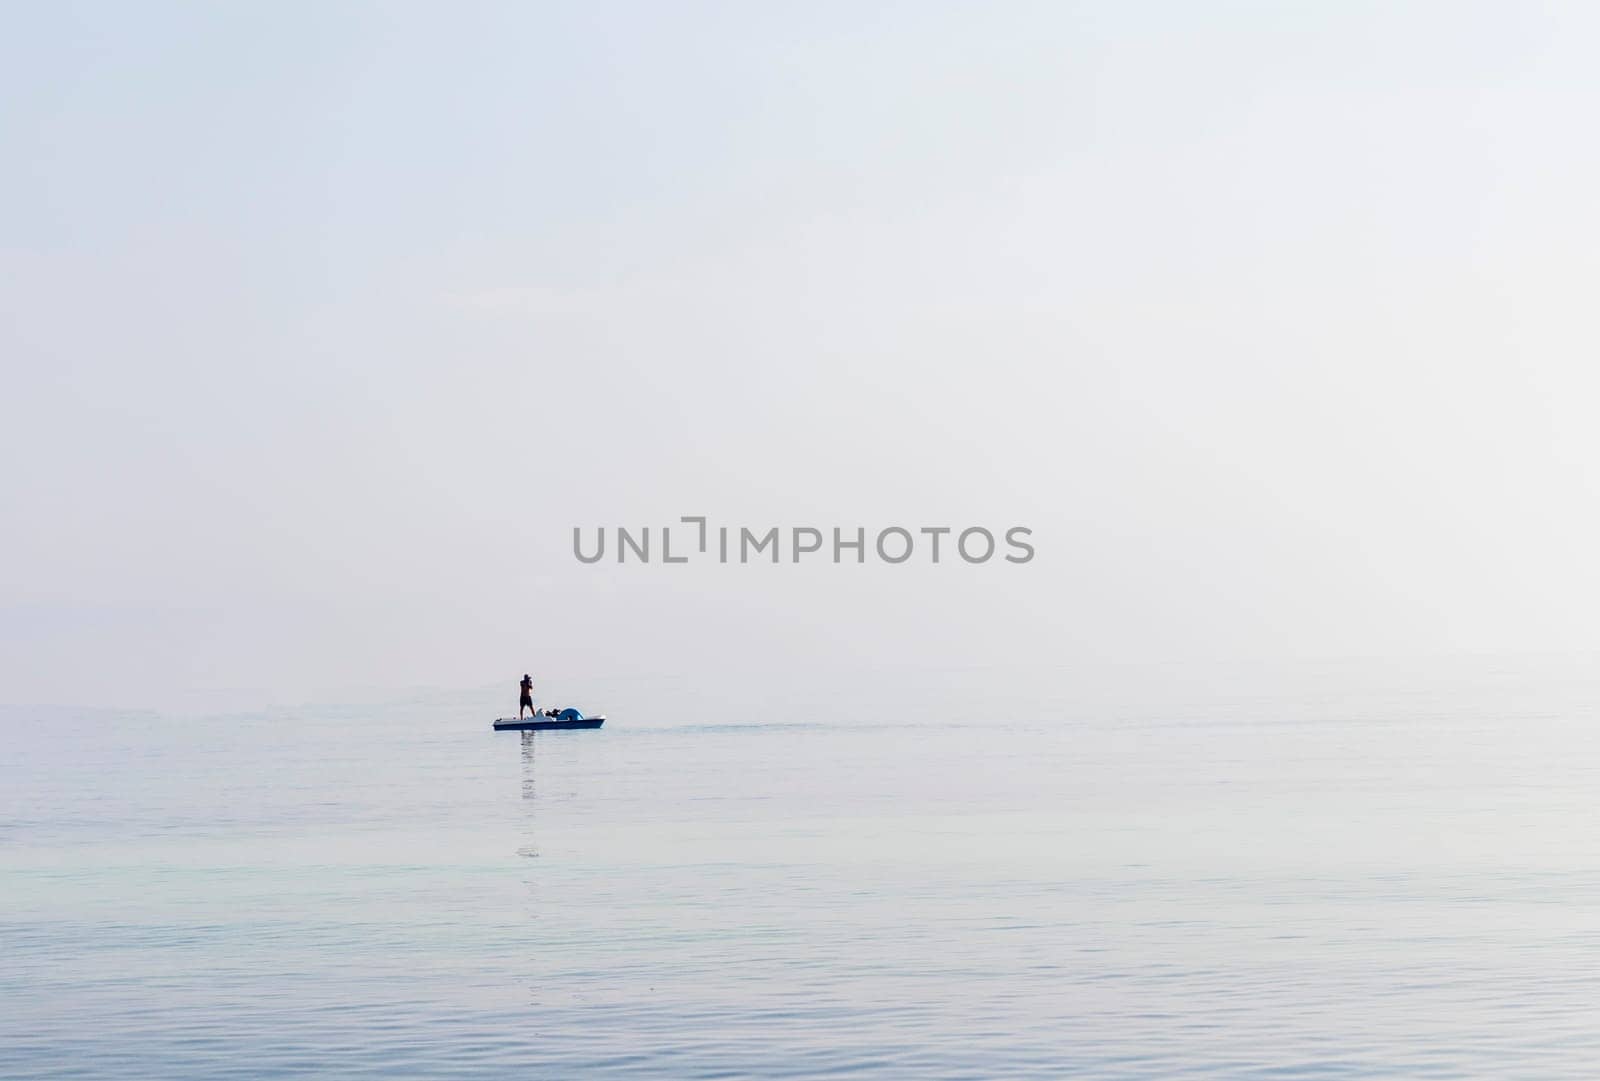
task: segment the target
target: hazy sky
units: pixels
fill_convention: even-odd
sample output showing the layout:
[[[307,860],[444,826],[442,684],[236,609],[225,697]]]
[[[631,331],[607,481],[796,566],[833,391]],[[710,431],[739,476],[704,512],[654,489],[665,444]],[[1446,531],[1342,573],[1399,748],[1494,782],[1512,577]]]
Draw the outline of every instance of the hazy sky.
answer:
[[[0,700],[138,704],[194,688],[244,688],[242,700],[377,683],[444,686],[573,674],[758,671],[826,698],[831,668],[1600,648],[1596,286],[1600,192],[1600,8],[1519,3],[586,4],[6,4],[0,44],[0,522]],[[737,526],[1030,525],[1039,556],[1028,565],[585,567],[571,556],[572,527],[661,525],[689,513]]]

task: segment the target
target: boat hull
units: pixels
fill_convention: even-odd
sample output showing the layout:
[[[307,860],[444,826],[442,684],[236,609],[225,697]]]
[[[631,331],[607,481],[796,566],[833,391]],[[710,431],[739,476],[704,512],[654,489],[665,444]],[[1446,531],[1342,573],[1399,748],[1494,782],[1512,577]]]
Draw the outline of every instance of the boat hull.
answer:
[[[572,720],[559,720],[545,717],[520,719],[512,718],[499,718],[493,722],[493,728],[498,731],[534,731],[580,729],[599,729],[607,718],[600,716]]]

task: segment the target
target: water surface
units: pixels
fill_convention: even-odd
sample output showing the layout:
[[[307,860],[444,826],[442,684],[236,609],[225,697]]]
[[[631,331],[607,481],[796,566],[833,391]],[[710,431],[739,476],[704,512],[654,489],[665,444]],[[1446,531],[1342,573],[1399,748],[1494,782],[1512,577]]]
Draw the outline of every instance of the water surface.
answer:
[[[804,694],[755,677],[711,695],[648,679],[587,688],[613,718],[601,732],[492,734],[486,722],[507,709],[496,693],[437,694],[397,703],[201,716],[10,708],[0,715],[0,1076],[21,1078],[996,1077],[1591,1077],[1600,1055],[1600,845],[1596,845],[1596,683],[1582,666],[1471,662],[1428,668],[1354,663],[1301,669],[1064,673],[856,674],[849,694]]]

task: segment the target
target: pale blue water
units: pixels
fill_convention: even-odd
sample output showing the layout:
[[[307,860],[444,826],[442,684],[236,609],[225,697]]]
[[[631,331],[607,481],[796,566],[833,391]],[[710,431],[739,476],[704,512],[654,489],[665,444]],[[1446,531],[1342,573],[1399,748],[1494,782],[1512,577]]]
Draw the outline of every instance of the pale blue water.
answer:
[[[403,704],[200,718],[12,708],[0,720],[0,1076],[8,1078],[1001,1078],[1593,1077],[1600,1058],[1600,859],[1595,681],[1584,667],[1467,664],[1424,670],[1356,664],[1294,672],[1098,672],[1092,694],[1074,673],[859,676],[849,695],[765,689],[758,677],[711,695],[644,680],[586,689],[613,718],[603,731],[520,736],[487,729],[507,694],[437,695]]]

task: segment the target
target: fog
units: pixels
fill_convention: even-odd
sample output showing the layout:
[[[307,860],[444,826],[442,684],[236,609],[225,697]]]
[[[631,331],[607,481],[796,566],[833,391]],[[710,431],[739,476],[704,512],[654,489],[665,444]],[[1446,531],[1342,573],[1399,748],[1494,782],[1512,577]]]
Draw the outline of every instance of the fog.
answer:
[[[1600,232],[1596,8],[1522,3],[823,5],[12,5],[0,46],[0,449],[0,701],[145,705],[204,691],[244,707],[355,688],[474,686],[498,680],[663,676],[712,683],[733,673],[827,698],[833,673],[1183,663],[1600,650],[1594,285]],[[580,563],[572,531],[673,526],[685,515],[735,529],[1031,528],[1031,561],[792,562]]]

